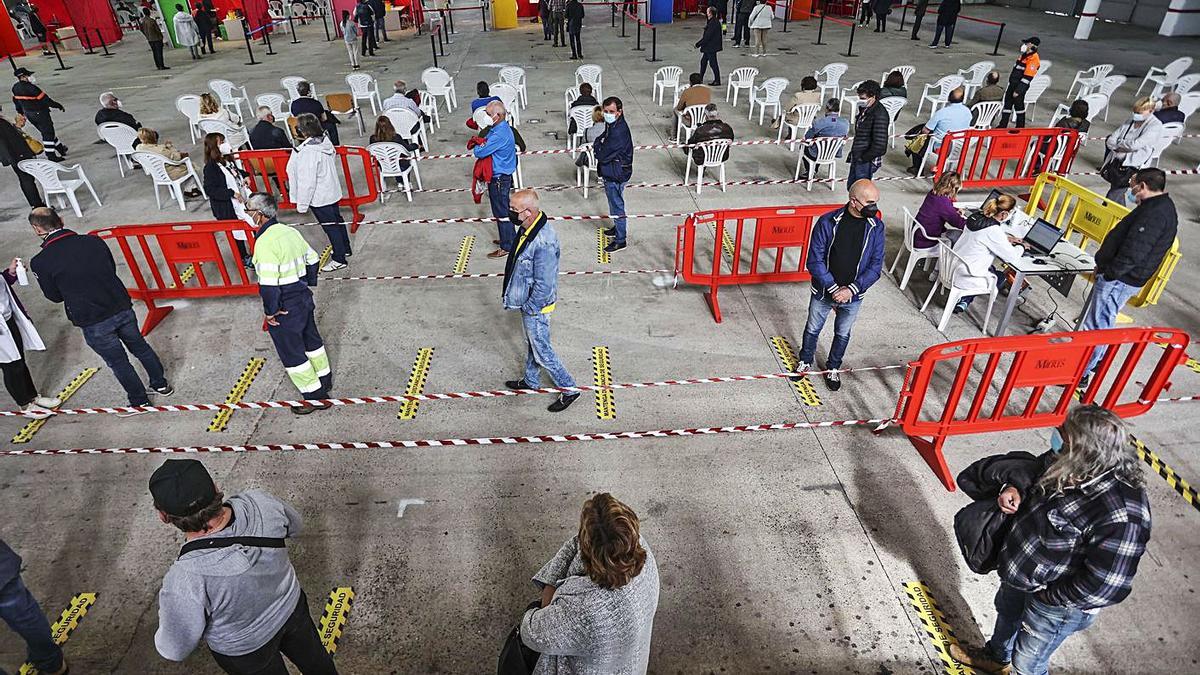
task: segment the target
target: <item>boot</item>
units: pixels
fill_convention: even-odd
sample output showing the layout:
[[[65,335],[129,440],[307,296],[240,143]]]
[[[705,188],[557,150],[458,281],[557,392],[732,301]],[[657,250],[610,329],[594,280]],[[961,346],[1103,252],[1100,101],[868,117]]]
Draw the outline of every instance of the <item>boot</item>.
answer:
[[[951,657],[960,664],[968,666],[980,672],[996,675],[1011,675],[1011,664],[996,662],[986,649],[967,647],[954,643],[949,646],[948,651]]]

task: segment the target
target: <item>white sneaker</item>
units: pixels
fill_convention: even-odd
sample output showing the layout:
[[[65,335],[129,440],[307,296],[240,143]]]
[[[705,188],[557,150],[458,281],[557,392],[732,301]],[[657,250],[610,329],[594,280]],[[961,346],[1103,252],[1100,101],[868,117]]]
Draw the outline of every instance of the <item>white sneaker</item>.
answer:
[[[25,416],[33,419],[45,419],[54,415],[53,411],[39,405],[35,402],[27,405],[22,408],[22,412],[25,413]]]
[[[338,262],[334,260],[330,260],[329,262],[319,268],[321,272],[330,272],[339,270],[347,267],[348,265],[345,263]]]
[[[795,374],[788,379],[793,381],[797,381],[807,372],[812,369],[812,364],[798,360],[795,365],[792,372]]]
[[[37,396],[33,402],[39,406],[50,409],[56,408],[62,405],[61,399],[56,397],[49,397]]]
[[[127,418],[145,414],[146,414],[150,411],[144,410],[133,410],[117,413],[117,417],[123,418]]]

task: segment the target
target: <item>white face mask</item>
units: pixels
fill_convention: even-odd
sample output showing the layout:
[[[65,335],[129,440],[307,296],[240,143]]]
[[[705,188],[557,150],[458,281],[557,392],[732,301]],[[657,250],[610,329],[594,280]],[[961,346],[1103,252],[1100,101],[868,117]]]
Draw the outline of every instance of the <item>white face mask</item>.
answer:
[[[610,124],[614,123],[617,119],[617,115],[615,113],[605,112],[604,111],[603,116],[605,122]]]
[[[1148,115],[1144,113],[1135,113],[1132,115],[1132,119],[1139,122],[1144,121],[1148,118]]]
[[[233,149],[229,143],[224,141],[219,144],[219,148],[220,152],[224,155],[228,155],[233,153]]]
[[[1028,45],[1024,44],[1022,44],[1020,48],[1020,53],[1024,54],[1027,53],[1028,49]]]
[[[28,78],[28,82],[32,84],[36,84],[37,80],[35,76],[29,76]]]

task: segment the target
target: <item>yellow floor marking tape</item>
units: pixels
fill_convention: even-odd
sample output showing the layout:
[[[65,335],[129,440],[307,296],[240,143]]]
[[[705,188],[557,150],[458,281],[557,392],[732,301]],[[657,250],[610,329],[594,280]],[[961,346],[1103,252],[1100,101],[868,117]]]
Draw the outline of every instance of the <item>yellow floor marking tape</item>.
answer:
[[[331,591],[320,620],[319,630],[321,642],[329,654],[335,654],[338,647],[338,643],[343,634],[353,602],[355,595],[352,587],[338,587]]]
[[[329,261],[331,257],[332,253],[332,245],[327,245],[325,249],[321,253],[318,264],[319,267],[324,267]]]
[[[608,348],[604,346],[593,346],[593,357],[594,385],[599,386],[605,386],[613,384]],[[615,419],[616,413],[613,391],[609,389],[595,392],[596,417],[601,420],[610,420]]]
[[[596,231],[597,258],[597,262],[601,264],[610,264],[610,254],[604,250],[607,245],[607,238],[604,232],[604,228],[597,228]]]
[[[241,402],[250,386],[265,364],[265,358],[259,357],[252,357],[242,371],[231,390],[225,399],[225,403],[231,404]],[[207,431],[212,432],[219,432],[225,430],[234,411],[230,409],[225,409],[217,412],[208,426]]]
[[[84,384],[94,375],[98,372],[98,368],[86,368],[55,396],[65,403]],[[30,441],[36,434],[51,418],[30,421],[12,438],[11,443],[25,443]]]
[[[423,393],[431,363],[433,347],[424,347],[419,349],[406,388],[405,393],[409,395],[415,395]],[[419,401],[410,400],[403,403],[398,413],[398,419],[407,420],[414,419],[418,411]]]
[[[805,404],[811,407],[823,405],[820,398],[808,377],[803,377],[796,380],[789,380],[790,385]],[[784,336],[773,336],[770,341],[776,353],[782,362],[786,370],[790,371],[794,369],[798,361],[790,344]]]
[[[1137,451],[1140,458],[1144,461],[1193,507],[1200,511],[1200,496],[1197,492],[1187,481],[1182,478],[1154,452],[1145,446],[1142,442],[1131,435],[1130,439]]]
[[[907,582],[903,584],[907,594],[945,668],[944,672],[948,675],[974,675],[977,671],[959,663],[950,656],[948,651],[950,644],[959,644],[953,632],[947,623],[928,588],[920,582]]]
[[[453,274],[461,274],[465,273],[475,238],[472,234],[463,238],[453,270]]]
[[[735,248],[734,243],[730,235],[728,230],[722,230],[722,244],[725,253],[731,261],[734,259],[735,253]]]
[[[51,626],[51,636],[56,645],[62,645],[67,641],[70,635],[78,626],[79,621],[86,615],[89,608],[96,602],[97,593],[81,593],[74,596],[66,609],[64,609],[59,619]],[[40,672],[31,663],[26,662],[19,669],[19,675],[34,675]]]
[[[180,279],[183,285],[184,285],[194,276],[196,271],[194,265],[190,264],[180,273]],[[167,288],[175,288],[174,281]]]

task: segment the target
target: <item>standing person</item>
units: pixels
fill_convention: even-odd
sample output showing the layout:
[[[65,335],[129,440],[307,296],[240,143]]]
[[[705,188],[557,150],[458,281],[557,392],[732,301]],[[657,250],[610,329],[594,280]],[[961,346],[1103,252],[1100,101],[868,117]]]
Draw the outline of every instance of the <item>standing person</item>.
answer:
[[[17,113],[24,116],[39,131],[47,159],[60,163],[67,156],[68,148],[58,141],[54,124],[50,111],[51,107],[65,113],[65,107],[53,99],[36,85],[36,80],[33,76],[33,72],[21,66],[13,74],[19,79],[12,87],[12,99]]]
[[[579,60],[584,58],[581,43],[581,36],[582,22],[585,15],[584,6],[580,0],[568,0],[565,11],[566,23],[566,31],[568,35],[572,52],[571,60]]]
[[[707,9],[707,21],[701,39],[694,44],[701,51],[700,66],[700,75],[702,80],[710,63],[713,70],[713,81],[708,84],[712,86],[720,86],[720,71],[717,59],[717,53],[722,50],[722,37],[721,24],[717,17],[717,9],[710,5]]]
[[[549,0],[551,28],[554,47],[567,46],[565,32],[565,18],[566,4],[565,0]]]
[[[850,186],[848,204],[821,216],[814,227],[807,257],[807,269],[812,273],[811,294],[801,350],[794,372],[801,375],[812,368],[819,336],[831,311],[835,314],[834,337],[826,363],[825,381],[830,390],[837,391],[841,386],[839,370],[864,294],[880,278],[883,262],[885,230],[877,204],[879,190],[870,179],[863,179]]]
[[[298,118],[306,113],[317,118],[325,134],[327,134],[333,145],[340,145],[340,141],[337,127],[339,123],[335,115],[323,104],[312,95],[312,84],[306,81],[299,82],[296,88],[299,95],[290,105],[290,113]]]
[[[170,68],[165,65],[163,54],[164,44],[164,36],[161,28],[149,8],[143,8],[140,30],[147,40],[152,52],[154,62],[157,70],[166,70]]]
[[[29,18],[31,29],[33,34],[40,44],[43,56],[50,56],[54,53],[50,50],[47,36],[47,30],[45,25],[41,18],[38,8],[33,5],[29,5]]]
[[[340,27],[342,32],[344,42],[348,52],[352,69],[357,71],[360,67],[359,59],[360,39],[360,33],[358,25],[352,16],[349,10],[343,10]]]
[[[887,17],[891,12],[891,0],[872,0],[872,8],[875,18],[876,25],[873,32],[886,32],[886,23]]]
[[[27,137],[21,129],[6,118],[0,116],[0,164],[11,167],[16,175],[22,192],[29,206],[36,207],[45,205],[33,176],[18,168],[18,164],[21,160],[35,158],[36,156],[29,144]],[[21,125],[25,123],[25,117],[18,114],[17,123]]]
[[[376,19],[375,14],[366,0],[357,0],[355,11],[355,16],[361,35],[361,56],[374,56],[378,47],[374,24]]]
[[[534,675],[552,675],[558,673],[614,673],[643,674],[647,672],[654,621],[659,597],[659,572],[653,555],[641,534],[637,513],[608,493],[599,493],[584,503],[577,531],[533,577],[533,582],[542,592],[541,602],[525,612],[518,632],[525,645],[541,654]]]
[[[488,258],[506,257],[513,249],[515,231],[509,217],[510,196],[513,177],[517,167],[516,142],[502,101],[490,101],[484,108],[486,118],[492,122],[484,143],[474,145],[472,151],[476,159],[491,158],[492,177],[488,182],[488,195],[491,212],[497,223],[499,237],[493,242],[499,247],[488,254]]]
[[[859,0],[859,12],[858,25],[861,27],[865,27],[868,23],[872,14],[873,0]]]
[[[25,360],[25,349],[43,352],[46,348],[27,312],[11,288],[13,284],[18,282],[18,266],[23,265],[19,258],[14,258],[11,264],[2,273],[4,283],[0,285],[0,366],[5,387],[27,418],[43,419],[52,415],[52,409],[61,405],[61,400],[55,397],[44,397],[39,395]]]
[[[1122,202],[1129,187],[1130,178],[1137,170],[1148,166],[1152,160],[1163,130],[1163,123],[1153,115],[1155,104],[1152,98],[1142,97],[1134,103],[1132,116],[1114,132],[1108,135],[1105,141],[1106,151],[1100,176],[1111,184],[1106,198]]]
[[[888,149],[890,122],[889,112],[877,101],[881,90],[877,81],[868,80],[858,85],[857,92],[861,106],[855,122],[855,133],[848,159],[850,167],[847,182],[848,187],[863,179],[870,179],[881,165],[883,156]]]
[[[734,0],[735,6],[735,18],[734,35],[732,41],[734,47],[739,48],[744,45],[750,47],[750,15],[756,6],[758,0]]]
[[[129,361],[126,348],[139,360],[149,376],[150,390],[164,396],[174,395],[174,390],[167,380],[160,359],[141,334],[128,292],[117,273],[116,265],[107,244],[98,237],[66,229],[58,213],[48,206],[31,210],[29,221],[35,235],[42,239],[41,251],[29,263],[46,298],[52,302],[64,304],[68,321],[81,329],[86,343],[101,357],[125,390],[130,406],[144,406],[150,403],[147,388]],[[145,411],[120,414],[128,417]]]
[[[1050,451],[1039,460],[1050,465],[1032,484],[1018,471],[1001,472],[992,488],[999,493],[997,505],[1013,522],[1001,545],[997,572],[1001,581],[994,600],[997,616],[993,633],[983,650],[951,643],[949,653],[952,658],[983,673],[1047,674],[1050,658],[1067,638],[1091,625],[1100,611],[1124,601],[1131,592],[1133,581],[1151,535],[1151,513],[1141,465],[1123,420],[1095,404],[1073,408],[1055,434]]]
[[[242,220],[253,227],[254,223],[245,210],[244,201],[249,194],[244,173],[232,158],[233,150],[221,133],[208,133],[204,139],[204,165],[202,171],[203,186],[209,200],[211,211],[215,220]],[[247,246],[245,232],[234,231],[233,235],[243,267],[252,268],[251,259]]]
[[[539,5],[539,14],[543,29],[543,41],[550,41],[553,33],[553,28],[551,20],[552,12],[549,0],[540,0]]]
[[[182,530],[186,542],[164,576],[159,596],[159,626],[154,638],[157,651],[166,659],[183,662],[203,638],[219,668],[234,675],[287,673],[284,655],[305,675],[332,675],[337,672],[331,656],[327,653],[309,613],[308,602],[289,557],[285,540],[301,534],[301,516],[291,507],[263,490],[248,490],[225,499],[202,463],[194,459],[167,459],[153,472],[148,485],[159,521]]]
[[[762,57],[766,55],[766,34],[771,29],[773,21],[773,7],[764,0],[757,0],[757,4],[749,17],[749,24],[754,36],[754,46],[757,53],[753,54],[754,57]]]
[[[1040,57],[1039,53],[1040,39],[1035,36],[1024,39],[1020,47],[1020,51],[1010,74],[1008,85],[1004,97],[1004,106],[997,128],[1007,128],[1011,116],[1015,115],[1015,128],[1022,128],[1026,127],[1026,109],[1025,96],[1032,80],[1037,74],[1040,67]]]
[[[23,638],[26,644],[26,661],[30,662],[38,672],[48,675],[67,675],[69,668],[61,648],[52,638],[50,625],[45,615],[21,578],[22,558],[0,538],[0,616],[11,629]]]
[[[605,235],[613,239],[604,249],[608,254],[623,250],[627,244],[627,221],[623,192],[632,175],[633,165],[633,146],[630,129],[623,117],[623,105],[619,98],[611,96],[604,99],[602,111],[605,127],[604,131],[593,144],[593,151],[599,176],[603,179],[609,210],[609,217],[614,221],[614,227],[607,229]]]
[[[1078,330],[1096,330],[1114,327],[1120,310],[1156,273],[1175,240],[1178,228],[1178,214],[1172,199],[1166,191],[1166,175],[1161,169],[1152,167],[1138,170],[1129,180],[1129,191],[1136,205],[1105,237],[1095,255],[1095,283],[1085,306]],[[1092,355],[1084,374],[1088,378],[1104,353],[1105,349],[1097,349]]]
[[[563,365],[550,343],[549,317],[556,307],[560,250],[557,234],[541,210],[537,193],[529,188],[513,193],[511,201],[510,221],[520,228],[517,240],[506,261],[502,290],[503,307],[507,310],[520,310],[527,344],[527,356],[522,379],[505,382],[508,389],[535,389],[540,387],[540,370],[545,368],[556,388],[576,387],[575,381]],[[581,396],[581,392],[563,392],[547,409],[551,412],[563,412]]]
[[[914,14],[912,30],[910,39],[915,41],[920,39],[918,33],[927,10],[930,0],[917,0],[914,7]]]
[[[290,408],[293,414],[304,415],[329,408],[332,404],[320,401],[328,398],[332,385],[331,365],[316,323],[315,305],[311,288],[318,283],[317,266],[320,259],[297,230],[277,222],[277,202],[271,194],[255,192],[246,200],[246,210],[257,229],[252,263],[255,269],[264,310],[266,328],[291,381],[307,402],[304,406]]]
[[[961,7],[961,0],[942,0],[938,6],[938,11],[934,37],[929,47],[936,50],[939,38],[945,33],[944,47],[949,48],[952,43],[952,39]]]
[[[203,4],[196,9],[193,15],[193,18],[196,25],[200,40],[199,44],[201,53],[215,54],[215,47],[213,41],[213,35],[215,28],[212,12],[207,5]]]
[[[383,42],[391,41],[388,37],[386,29],[387,9],[383,0],[367,0],[375,17],[374,22],[376,33],[376,47],[381,36]]]
[[[319,269],[323,272],[330,272],[345,268],[348,264],[347,257],[352,254],[349,236],[338,205],[343,196],[339,179],[334,146],[326,136],[317,118],[310,114],[302,114],[297,118],[296,127],[298,133],[304,139],[289,158],[287,165],[290,195],[299,213],[304,213],[311,209],[329,239],[332,249],[331,260]]]
[[[175,36],[178,44],[189,48],[192,60],[200,60],[200,31],[194,19],[184,8],[183,4],[176,4],[176,12],[172,20],[175,31]]]

